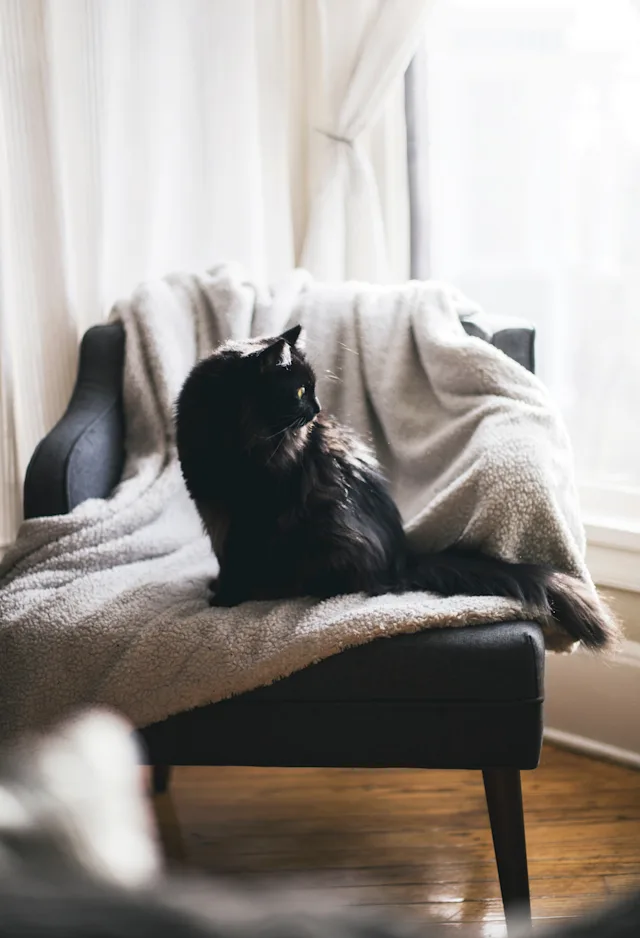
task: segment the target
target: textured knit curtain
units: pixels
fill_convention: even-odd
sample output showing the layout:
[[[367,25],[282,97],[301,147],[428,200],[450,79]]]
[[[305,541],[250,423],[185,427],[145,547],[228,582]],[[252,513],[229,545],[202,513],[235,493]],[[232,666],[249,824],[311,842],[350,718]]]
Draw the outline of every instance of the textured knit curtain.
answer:
[[[0,0],[0,547],[12,538],[20,518],[21,484],[33,447],[64,411],[73,384],[79,335],[90,325],[103,319],[114,301],[141,280],[177,269],[203,268],[221,257],[239,260],[256,276],[280,277],[298,261],[304,244],[304,260],[318,276],[363,276],[375,280],[408,275],[408,226],[402,72],[419,37],[418,25],[426,4],[419,0],[41,0]],[[317,193],[311,223],[308,208]]]

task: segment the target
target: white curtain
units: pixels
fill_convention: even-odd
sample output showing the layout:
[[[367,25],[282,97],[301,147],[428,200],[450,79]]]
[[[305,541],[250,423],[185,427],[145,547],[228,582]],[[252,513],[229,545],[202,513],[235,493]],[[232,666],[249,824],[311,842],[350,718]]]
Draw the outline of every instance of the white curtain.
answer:
[[[402,77],[421,38],[421,27],[431,0],[399,0],[374,4],[352,0],[327,0],[318,6],[320,15],[315,34],[321,39],[321,56],[307,58],[325,77],[325,95],[311,103],[312,145],[317,151],[315,192],[302,255],[302,264],[324,280],[357,279],[397,279],[407,273],[391,258],[389,247],[403,238],[403,260],[408,256],[406,206],[400,201],[397,212],[393,213],[393,199],[386,201],[386,214],[382,212],[376,178],[367,150],[367,134],[391,94],[401,99],[403,92]],[[392,167],[402,167],[403,179],[393,178],[392,192],[406,190],[406,136],[401,107],[388,113],[383,133],[388,148],[396,148],[390,159]]]
[[[402,72],[417,41],[425,0],[153,0],[0,0],[0,546],[12,538],[20,517],[21,481],[34,446],[64,410],[73,384],[79,334],[106,315],[113,301],[141,280],[180,268],[201,268],[221,257],[239,260],[257,276],[279,277],[298,262],[304,245],[304,260],[316,275],[361,276],[374,280],[407,276],[409,259]],[[316,190],[321,192],[309,227],[309,208]],[[335,141],[328,133],[350,140],[348,144]]]

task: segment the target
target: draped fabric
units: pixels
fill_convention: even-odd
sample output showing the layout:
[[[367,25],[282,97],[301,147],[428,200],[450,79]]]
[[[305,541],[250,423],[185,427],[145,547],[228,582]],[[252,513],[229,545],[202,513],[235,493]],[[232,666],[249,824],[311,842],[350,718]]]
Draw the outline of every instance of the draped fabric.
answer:
[[[427,3],[419,0],[75,0],[0,0],[0,545],[11,540],[20,517],[21,481],[34,446],[65,409],[73,383],[78,339],[88,326],[103,319],[114,301],[141,280],[179,269],[201,269],[222,258],[238,260],[257,277],[280,278],[302,258],[316,276],[404,279],[409,266],[406,152],[402,81]]]

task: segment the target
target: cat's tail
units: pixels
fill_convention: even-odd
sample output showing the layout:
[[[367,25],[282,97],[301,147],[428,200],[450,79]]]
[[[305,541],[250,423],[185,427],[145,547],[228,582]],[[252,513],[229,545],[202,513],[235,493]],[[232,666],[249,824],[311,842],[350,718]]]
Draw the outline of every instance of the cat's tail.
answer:
[[[532,615],[553,621],[573,639],[592,649],[609,649],[615,646],[619,638],[618,628],[614,618],[596,592],[579,578],[555,571],[542,565],[511,563],[474,551],[452,549],[435,554],[412,554],[409,559],[406,588],[433,591],[444,594],[487,595],[516,599],[532,610]]]

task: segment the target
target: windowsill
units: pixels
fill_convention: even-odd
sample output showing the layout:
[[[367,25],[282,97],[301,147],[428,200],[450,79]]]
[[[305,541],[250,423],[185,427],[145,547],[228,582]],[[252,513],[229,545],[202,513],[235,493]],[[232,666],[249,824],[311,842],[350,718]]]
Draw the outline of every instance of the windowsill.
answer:
[[[637,485],[593,483],[580,484],[580,497],[587,538],[587,563],[594,581],[600,586],[640,592],[640,490]]]
[[[600,586],[640,592],[640,524],[633,524],[613,518],[588,518],[585,523],[587,538],[587,563],[594,581]]]

